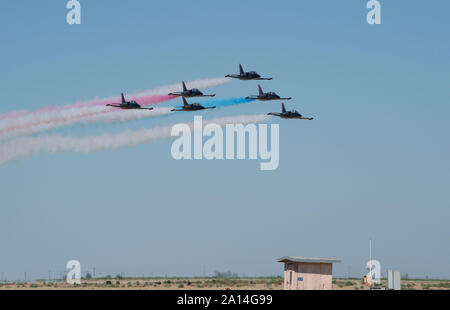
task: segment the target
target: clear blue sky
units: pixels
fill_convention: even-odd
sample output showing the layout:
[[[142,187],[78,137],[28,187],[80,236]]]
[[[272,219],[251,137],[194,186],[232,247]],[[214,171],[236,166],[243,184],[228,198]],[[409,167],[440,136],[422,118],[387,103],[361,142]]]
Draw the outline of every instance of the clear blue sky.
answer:
[[[382,1],[382,25],[373,26],[366,24],[366,1],[90,1],[82,0],[82,25],[66,25],[65,1],[6,1],[1,5],[0,112],[72,103],[79,100],[110,96],[193,79],[222,76],[237,71],[237,64],[275,78],[263,87],[294,98],[287,106],[315,117],[313,122],[273,120],[280,123],[280,165],[277,171],[261,172],[257,161],[174,161],[170,155],[170,141],[90,154],[42,154],[0,167],[0,270],[9,279],[21,279],[26,271],[29,278],[48,277],[48,270],[64,271],[67,260],[79,259],[83,272],[96,266],[96,273],[108,274],[189,276],[228,270],[247,275],[281,275],[283,266],[275,260],[284,255],[331,257],[343,259],[334,269],[334,276],[363,276],[368,254],[368,239],[373,238],[373,256],[381,262],[383,273],[390,267],[412,276],[450,278],[450,203],[449,88],[450,56],[448,1]],[[76,126],[58,132],[81,135],[152,127],[158,121],[150,119],[116,125]],[[253,103],[210,112],[213,116],[278,112],[280,103]],[[256,92],[256,82],[234,82],[210,89],[220,98],[250,95]],[[164,117],[164,122],[192,121],[192,115]]]

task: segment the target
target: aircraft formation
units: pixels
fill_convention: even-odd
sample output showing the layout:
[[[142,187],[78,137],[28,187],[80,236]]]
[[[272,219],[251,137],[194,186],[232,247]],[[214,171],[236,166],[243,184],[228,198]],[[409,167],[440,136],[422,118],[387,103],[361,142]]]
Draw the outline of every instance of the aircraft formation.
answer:
[[[202,97],[214,97],[216,94],[204,94],[197,88],[188,89],[183,80],[182,85],[182,91],[178,92],[172,92],[167,95],[182,97],[183,106],[174,108],[170,111],[195,111],[209,109],[215,109],[215,106],[205,107],[199,103],[193,103],[189,104],[185,98]],[[263,101],[282,100],[291,100],[293,97],[281,97],[274,92],[263,92],[261,85],[258,84],[258,95],[253,95],[245,97],[245,99],[250,99]],[[268,78],[264,78],[254,71],[245,72],[241,64],[239,64],[239,74],[229,74],[224,77],[239,79],[240,80],[272,80],[272,77]],[[282,106],[282,113],[272,112],[268,113],[268,115],[276,116],[285,119],[295,119],[312,120],[314,118],[304,117],[296,110],[287,111],[283,101]],[[121,103],[107,104],[107,106],[123,109],[134,109],[151,110],[154,108],[143,108],[135,100],[126,101],[123,92],[121,95],[122,101]]]

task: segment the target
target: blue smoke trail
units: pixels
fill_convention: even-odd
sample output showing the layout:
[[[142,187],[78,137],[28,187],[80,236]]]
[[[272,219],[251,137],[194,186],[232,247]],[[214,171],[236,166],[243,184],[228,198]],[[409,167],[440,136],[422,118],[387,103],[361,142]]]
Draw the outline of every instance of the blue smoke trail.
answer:
[[[202,102],[202,105],[206,107],[211,106],[216,106],[216,108],[228,107],[231,106],[246,103],[253,101],[255,100],[253,99],[239,98],[230,98],[226,99],[215,99],[209,100]]]

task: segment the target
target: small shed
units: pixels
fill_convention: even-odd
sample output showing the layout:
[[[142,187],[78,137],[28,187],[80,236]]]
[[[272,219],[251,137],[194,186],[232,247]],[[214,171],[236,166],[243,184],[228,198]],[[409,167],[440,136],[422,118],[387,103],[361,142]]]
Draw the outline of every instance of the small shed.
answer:
[[[284,263],[284,290],[332,290],[332,264],[340,262],[338,259],[324,258],[312,258],[300,257],[286,256],[279,259],[278,262]]]

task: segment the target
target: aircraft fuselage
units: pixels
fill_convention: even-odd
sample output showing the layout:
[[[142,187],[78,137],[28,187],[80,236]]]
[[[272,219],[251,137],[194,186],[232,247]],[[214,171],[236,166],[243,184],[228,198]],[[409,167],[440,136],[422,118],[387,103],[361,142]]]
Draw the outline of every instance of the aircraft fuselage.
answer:
[[[226,76],[226,77],[239,79],[240,80],[272,80],[272,78],[261,78],[261,76],[257,75],[250,75],[246,74],[242,75],[231,74]]]
[[[309,120],[313,120],[313,118],[306,118],[301,115],[301,114],[294,112],[286,111],[288,112],[280,113],[268,113],[268,115],[277,116],[284,119],[300,119]]]
[[[213,97],[216,95],[205,95],[201,92],[199,91],[195,91],[187,90],[189,91],[177,92],[169,93],[169,95],[185,97],[185,98],[202,97]]]
[[[251,96],[245,98],[248,99],[252,99],[264,101],[279,100],[289,100],[293,99],[291,97],[287,98],[281,98],[277,95],[271,95],[263,94],[265,95]]]
[[[139,104],[135,103],[128,103],[126,104],[117,104],[119,105],[112,104],[108,104],[105,106],[118,107],[116,108],[127,109],[141,109],[141,106]]]

